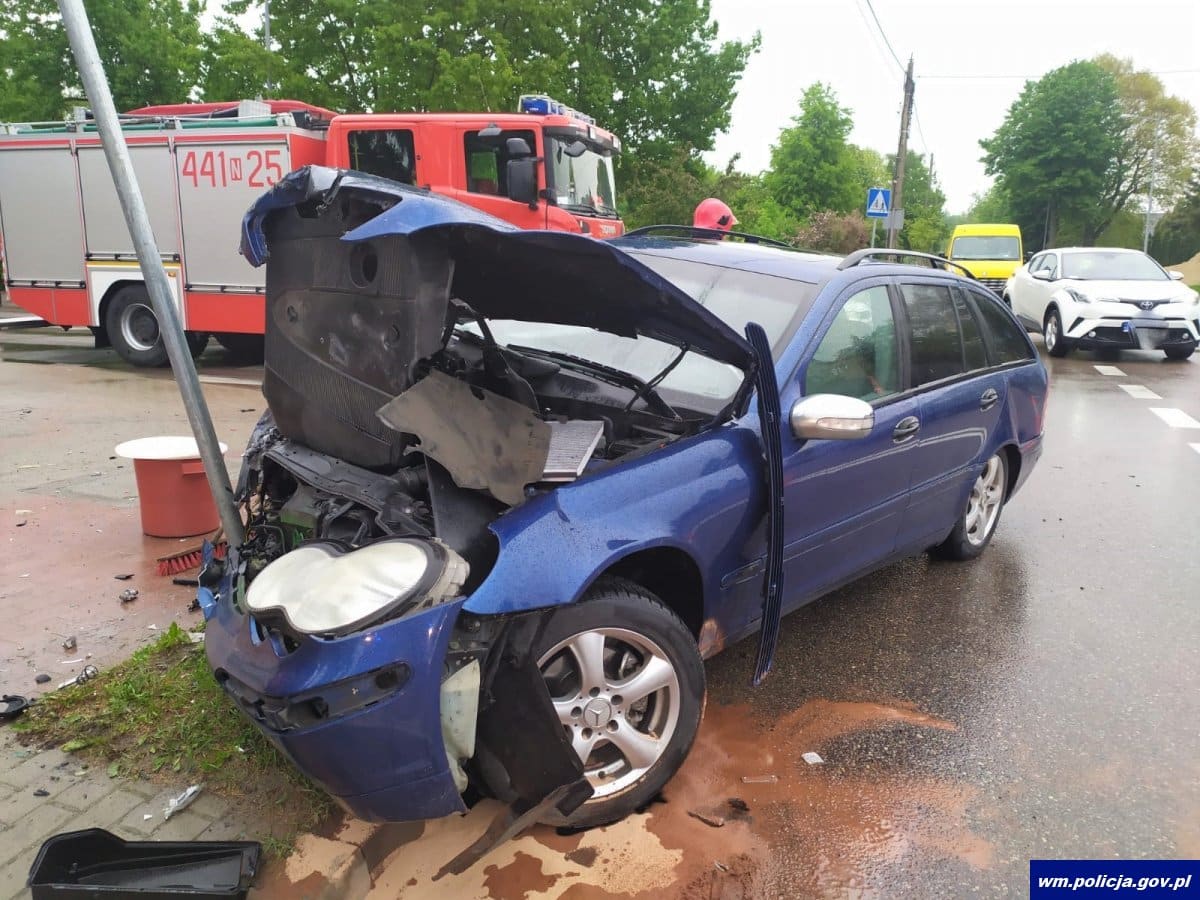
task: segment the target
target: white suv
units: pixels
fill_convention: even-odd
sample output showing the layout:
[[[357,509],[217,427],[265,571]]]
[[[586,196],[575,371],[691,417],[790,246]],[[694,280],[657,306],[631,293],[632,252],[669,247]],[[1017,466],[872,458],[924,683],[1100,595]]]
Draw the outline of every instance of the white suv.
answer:
[[[1141,251],[1113,248],[1061,248],[1038,253],[1027,264],[1017,269],[1005,286],[1003,297],[1026,327],[1043,332],[1047,353],[1060,358],[1075,348],[1161,349],[1169,359],[1190,358],[1200,340],[1200,294],[1179,282],[1182,274],[1167,271]]]

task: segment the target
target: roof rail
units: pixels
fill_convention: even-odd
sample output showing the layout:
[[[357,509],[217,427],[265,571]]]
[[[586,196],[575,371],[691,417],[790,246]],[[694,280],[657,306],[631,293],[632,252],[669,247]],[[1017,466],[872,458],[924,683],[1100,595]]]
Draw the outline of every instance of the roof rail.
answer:
[[[914,258],[927,261],[930,268],[940,268],[944,270],[949,266],[958,269],[968,278],[975,281],[979,281],[967,268],[946,258],[929,253],[907,250],[883,248],[866,248],[853,252],[845,257],[837,267],[840,271],[856,266],[865,260],[872,260],[879,257]]]
[[[743,242],[763,245],[802,252],[816,252],[802,250],[784,242],[748,233],[701,228],[693,226],[664,224],[643,227],[625,232],[624,236],[647,235],[662,235],[673,234],[678,236],[705,239],[723,239],[729,237],[740,238]]]

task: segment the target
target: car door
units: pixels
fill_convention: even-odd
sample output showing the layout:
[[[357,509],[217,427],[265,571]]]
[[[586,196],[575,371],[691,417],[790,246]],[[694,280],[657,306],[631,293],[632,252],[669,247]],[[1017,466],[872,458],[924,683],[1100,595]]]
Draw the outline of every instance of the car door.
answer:
[[[950,282],[902,278],[899,286],[907,328],[911,384],[918,400],[920,425],[913,460],[912,486],[898,542],[900,549],[917,552],[945,538],[961,511],[970,486],[984,462],[1005,401],[1006,383],[1003,375],[990,368],[981,328],[977,316],[964,291]]]
[[[1044,254],[1038,254],[1031,258],[1027,264],[1017,269],[1014,273],[1012,281],[1007,292],[1007,296],[1014,313],[1020,315],[1029,301],[1034,281],[1031,273],[1040,267]]]
[[[789,609],[852,578],[892,555],[907,499],[915,442],[910,430],[916,419],[918,400],[905,395],[903,345],[899,338],[896,302],[884,278],[875,278],[849,288],[837,301],[794,376],[782,386],[784,410],[801,397],[829,393],[855,396],[872,404],[876,418],[870,435],[856,440],[799,440],[785,427],[783,438],[785,490],[785,606]]]
[[[1058,254],[1049,252],[1042,255],[1038,272],[1044,277],[1032,278],[1029,293],[1030,299],[1026,309],[1021,314],[1041,328],[1045,318],[1045,313],[1055,288],[1055,283],[1059,278]]]

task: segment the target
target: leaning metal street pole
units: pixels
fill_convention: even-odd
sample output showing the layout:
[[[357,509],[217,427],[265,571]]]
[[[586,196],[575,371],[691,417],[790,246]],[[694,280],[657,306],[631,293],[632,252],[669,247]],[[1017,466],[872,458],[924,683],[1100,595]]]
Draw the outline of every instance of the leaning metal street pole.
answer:
[[[64,24],[86,93],[92,106],[107,161],[159,325],[164,343],[200,453],[227,541],[236,548],[243,540],[242,522],[234,501],[230,480],[191,356],[186,345],[183,327],[153,234],[141,192],[134,175],[130,156],[82,0],[58,0]]]

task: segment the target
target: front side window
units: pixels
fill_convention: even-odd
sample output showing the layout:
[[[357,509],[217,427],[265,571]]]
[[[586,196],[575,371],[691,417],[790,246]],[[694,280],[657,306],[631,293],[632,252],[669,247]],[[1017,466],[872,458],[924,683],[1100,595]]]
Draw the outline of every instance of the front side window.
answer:
[[[411,185],[416,183],[414,138],[412,130],[404,129],[368,130],[352,131],[347,135],[350,167],[355,170]]]
[[[912,380],[914,388],[961,374],[965,370],[962,340],[957,317],[949,288],[943,285],[905,284],[900,286],[910,325]]]
[[[856,293],[845,302],[818,346],[808,366],[805,384],[805,395],[826,393],[837,394],[873,401],[898,393],[900,384],[895,322],[887,288],[880,285]]]
[[[576,214],[617,216],[612,159],[591,150],[581,141],[548,136],[546,141],[550,184],[558,206]]]
[[[523,139],[531,152],[536,152],[535,133],[531,130],[505,130],[493,136],[483,136],[477,131],[465,133],[464,148],[467,173],[467,188],[468,192],[507,197],[507,163],[516,157],[509,154],[507,142],[511,137]]]

